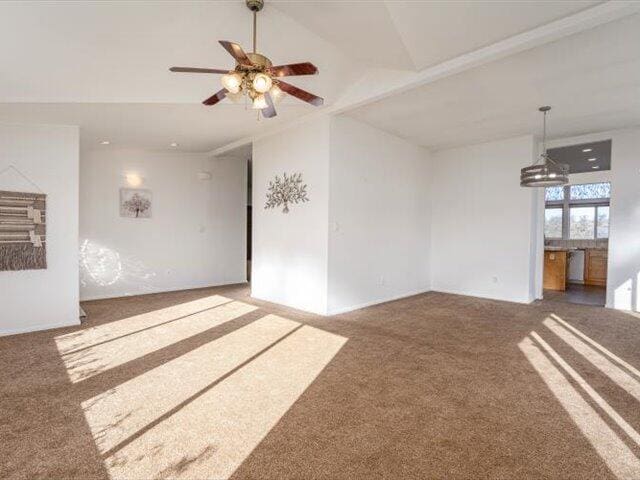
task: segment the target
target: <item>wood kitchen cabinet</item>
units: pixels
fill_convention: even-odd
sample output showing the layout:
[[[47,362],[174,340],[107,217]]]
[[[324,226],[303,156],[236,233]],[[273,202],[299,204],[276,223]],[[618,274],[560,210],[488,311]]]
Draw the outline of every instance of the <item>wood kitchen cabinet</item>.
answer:
[[[584,283],[587,285],[606,286],[607,274],[607,269],[608,251],[603,249],[587,249],[585,252]]]
[[[543,288],[545,289],[565,291],[566,289],[568,265],[567,258],[567,251],[561,250],[546,250],[544,257],[544,275]]]

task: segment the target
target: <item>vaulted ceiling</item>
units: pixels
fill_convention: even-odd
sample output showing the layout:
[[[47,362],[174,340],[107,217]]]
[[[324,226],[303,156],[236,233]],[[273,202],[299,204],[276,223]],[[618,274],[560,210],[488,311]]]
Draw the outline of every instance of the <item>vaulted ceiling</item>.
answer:
[[[546,45],[492,63],[480,62],[475,68],[432,82],[419,82],[391,97],[374,102],[379,95],[405,81],[411,82],[446,62],[452,62],[484,47],[509,44],[514,35],[590,12],[602,5],[592,1],[514,2],[319,1],[267,1],[258,23],[258,49],[278,64],[310,60],[321,69],[318,76],[292,78],[290,82],[325,97],[325,110],[339,107],[355,117],[424,145],[438,147],[507,134],[532,127],[522,115],[554,93],[573,93],[570,82],[589,78],[582,97],[599,88],[602,100],[620,106],[607,111],[620,123],[634,120],[633,109],[622,111],[622,100],[613,98],[617,87],[621,97],[634,92],[637,52],[626,44],[638,40],[628,23],[621,34],[615,25],[625,19],[588,30],[584,29],[610,20],[601,14],[597,22],[582,21],[581,33],[567,37],[544,31]],[[62,1],[0,2],[0,90],[0,122],[64,123],[81,125],[83,145],[90,146],[104,138],[126,147],[165,148],[174,140],[185,150],[207,151],[256,135],[315,112],[314,107],[287,98],[281,103],[277,119],[256,121],[255,111],[227,101],[211,109],[199,103],[219,88],[219,76],[171,74],[167,67],[174,65],[232,68],[232,58],[216,43],[220,38],[235,41],[249,49],[251,37],[251,15],[242,1],[118,1],[84,2]],[[614,69],[628,80],[623,86],[598,76],[598,68]],[[578,121],[589,113],[572,113]]]
[[[372,2],[352,1],[329,2],[325,1],[285,1],[274,3],[276,8],[309,28],[321,37],[342,49],[350,58],[372,66],[400,69],[419,70],[577,12],[602,2],[590,1],[555,2],[523,1],[512,2],[490,1],[385,1]]]
[[[480,66],[349,111],[348,115],[423,146],[438,149],[539,132],[541,128],[541,118],[537,108],[542,105],[552,105],[549,121],[549,133],[556,138],[640,125],[640,15],[634,15],[503,59]]]

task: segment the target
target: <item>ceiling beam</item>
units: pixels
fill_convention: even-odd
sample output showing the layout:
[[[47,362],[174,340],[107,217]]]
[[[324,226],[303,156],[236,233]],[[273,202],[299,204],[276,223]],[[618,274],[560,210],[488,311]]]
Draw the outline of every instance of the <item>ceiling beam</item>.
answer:
[[[640,12],[640,2],[633,0],[609,1],[500,41],[490,45],[448,60],[418,72],[383,69],[369,69],[364,72],[360,79],[353,85],[332,105],[322,108],[300,118],[268,128],[258,134],[243,138],[213,150],[210,154],[217,156],[234,149],[322,115],[338,114],[441,79],[563,38],[610,22]]]

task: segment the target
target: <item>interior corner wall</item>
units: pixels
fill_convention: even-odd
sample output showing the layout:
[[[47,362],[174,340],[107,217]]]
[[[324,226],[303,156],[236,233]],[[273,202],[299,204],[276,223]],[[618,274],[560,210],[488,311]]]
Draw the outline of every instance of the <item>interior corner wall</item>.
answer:
[[[328,229],[329,193],[329,143],[330,119],[325,115],[256,141],[253,145],[252,200],[253,209],[252,230],[252,270],[251,291],[253,297],[320,314],[327,314]],[[307,186],[309,203],[291,205],[289,213],[283,213],[282,206],[271,209],[264,208],[269,183],[277,176],[301,173],[303,181]]]
[[[78,127],[45,125],[0,125],[0,173],[0,190],[29,192],[40,191],[46,194],[46,240],[47,268],[43,270],[9,271],[0,271],[0,335],[4,335],[79,324],[78,269],[78,182],[79,136]],[[13,165],[16,170],[7,168]]]
[[[535,274],[530,270],[535,267],[533,249],[537,248],[532,231],[535,227],[534,216],[536,212],[534,190],[519,187],[520,168],[533,162],[534,140],[531,135],[435,152],[433,156],[433,175],[431,243],[432,289],[437,291],[527,303],[533,300]]]
[[[329,203],[329,252],[328,311],[334,314],[430,290],[430,164],[428,151],[395,136],[345,116],[336,116],[331,119],[331,137]]]
[[[212,158],[204,154],[114,148],[110,146],[81,153],[80,170],[80,264],[81,296],[83,300],[124,296],[246,282],[246,218],[247,158]],[[140,188],[152,190],[152,218],[129,218],[120,216],[119,205],[120,188]],[[133,172],[143,178],[140,187],[129,187],[125,176]],[[198,172],[211,172],[211,180],[198,179]]]

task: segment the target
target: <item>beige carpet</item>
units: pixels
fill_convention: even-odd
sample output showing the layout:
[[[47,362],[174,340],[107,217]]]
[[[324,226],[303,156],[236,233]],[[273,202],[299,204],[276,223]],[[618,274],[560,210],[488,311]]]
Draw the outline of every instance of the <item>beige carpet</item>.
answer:
[[[534,478],[640,478],[640,317],[594,307],[548,302],[529,306],[435,293],[425,294],[326,319],[250,299],[244,285],[82,303],[89,317],[83,326],[0,338],[0,478],[117,479],[182,478],[188,479],[415,478]]]

